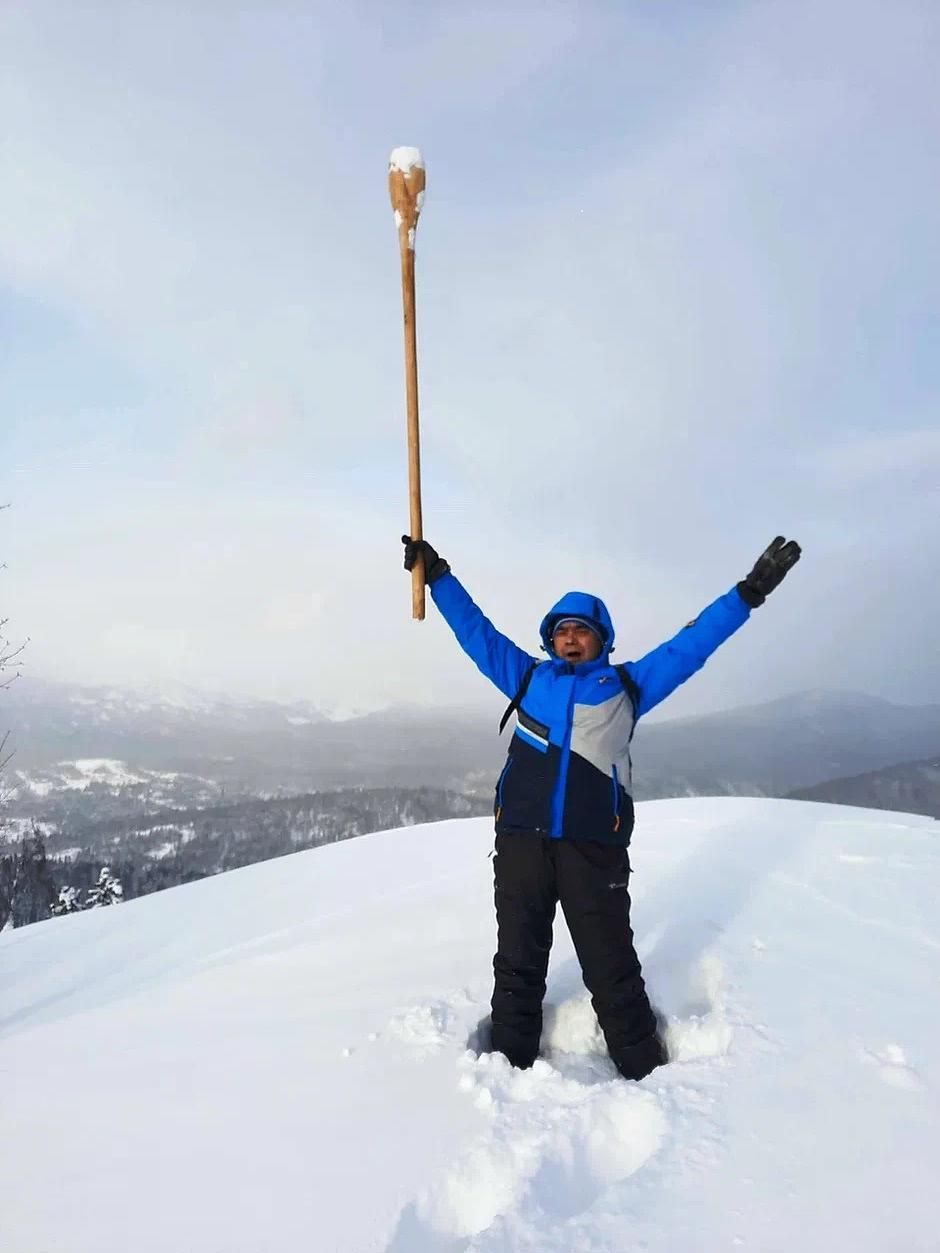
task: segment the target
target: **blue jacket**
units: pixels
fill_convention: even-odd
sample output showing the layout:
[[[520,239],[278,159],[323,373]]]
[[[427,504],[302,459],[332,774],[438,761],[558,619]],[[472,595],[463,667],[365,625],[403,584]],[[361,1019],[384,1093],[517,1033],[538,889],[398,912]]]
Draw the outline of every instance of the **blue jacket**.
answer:
[[[526,831],[569,838],[628,844],[633,825],[630,742],[636,722],[703,666],[708,657],[748,619],[750,611],[735,587],[712,603],[675,636],[640,659],[623,665],[639,692],[635,706],[609,657],[616,635],[606,606],[597,598],[584,592],[568,592],[544,617],[540,632],[549,659],[537,665],[516,714],[516,726],[496,789],[495,810],[497,832]],[[497,631],[453,574],[448,572],[431,584],[431,596],[465,652],[508,699],[513,699],[537,659]],[[549,625],[560,616],[588,617],[600,622],[608,632],[601,654],[594,661],[573,665],[552,654]]]

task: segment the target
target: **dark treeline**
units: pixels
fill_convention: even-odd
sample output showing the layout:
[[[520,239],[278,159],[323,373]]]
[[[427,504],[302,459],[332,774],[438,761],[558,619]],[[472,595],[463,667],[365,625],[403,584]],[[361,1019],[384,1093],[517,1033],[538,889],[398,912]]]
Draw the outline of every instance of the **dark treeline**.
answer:
[[[379,788],[334,791],[287,798],[254,799],[206,809],[162,810],[145,816],[109,817],[83,832],[84,840],[63,856],[52,856],[47,849],[68,847],[67,833],[52,831],[33,835],[0,851],[0,929],[9,922],[15,928],[50,916],[66,888],[83,909],[92,901],[104,867],[120,884],[125,900],[268,859],[373,832],[449,818],[475,816],[489,810],[486,801],[442,789]]]
[[[46,850],[41,835],[26,836],[9,851],[0,856],[0,932],[8,925],[20,927],[49,917],[58,892],[53,875],[54,865],[47,857]]]

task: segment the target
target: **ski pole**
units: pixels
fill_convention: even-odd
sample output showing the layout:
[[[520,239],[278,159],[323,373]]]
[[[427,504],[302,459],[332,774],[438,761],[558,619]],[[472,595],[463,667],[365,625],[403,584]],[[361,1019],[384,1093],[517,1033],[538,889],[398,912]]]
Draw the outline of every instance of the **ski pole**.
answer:
[[[425,184],[425,167],[420,151],[412,147],[400,147],[393,150],[389,159],[389,190],[399,236],[404,324],[410,520],[410,536],[415,539],[423,538],[421,499],[417,355],[415,311],[415,237],[418,218],[423,204]],[[423,558],[419,557],[412,571],[412,619],[421,620],[425,619],[425,575]]]

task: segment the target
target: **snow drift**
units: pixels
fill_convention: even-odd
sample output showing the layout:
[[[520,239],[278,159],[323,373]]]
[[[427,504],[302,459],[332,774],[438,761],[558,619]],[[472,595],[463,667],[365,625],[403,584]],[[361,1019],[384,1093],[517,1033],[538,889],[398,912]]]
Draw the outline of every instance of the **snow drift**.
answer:
[[[937,1248],[940,1102],[939,825],[930,819],[798,802],[694,799],[640,804],[632,853],[635,930],[652,998],[667,1017],[673,1062],[638,1085],[619,1080],[606,1056],[561,917],[556,926],[542,1059],[524,1074],[474,1048],[489,996],[493,933],[489,822],[473,818],[389,832],[279,859],[126,904],[0,934],[0,1140],[0,1245],[6,1253],[296,1253],[622,1253],[626,1250],[925,1250]]]

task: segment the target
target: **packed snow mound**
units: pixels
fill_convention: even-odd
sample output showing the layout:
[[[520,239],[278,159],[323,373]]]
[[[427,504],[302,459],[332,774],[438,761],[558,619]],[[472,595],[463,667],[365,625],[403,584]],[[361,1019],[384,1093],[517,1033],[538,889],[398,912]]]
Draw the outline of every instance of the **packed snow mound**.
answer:
[[[116,907],[59,919],[0,935],[0,1070],[9,1077],[0,1106],[0,1138],[11,1148],[0,1176],[0,1247],[13,1253],[161,1253],[182,1247],[201,1253],[599,1253],[751,1250],[817,1253],[935,1249],[940,1213],[935,1179],[940,1175],[940,934],[940,824],[931,819],[800,802],[701,798],[641,804],[632,848],[634,923],[651,997],[666,1020],[672,1063],[636,1085],[620,1080],[607,1057],[562,918],[557,921],[540,1060],[525,1073],[485,1050],[493,942],[491,824],[471,818],[380,834],[271,861]]]

